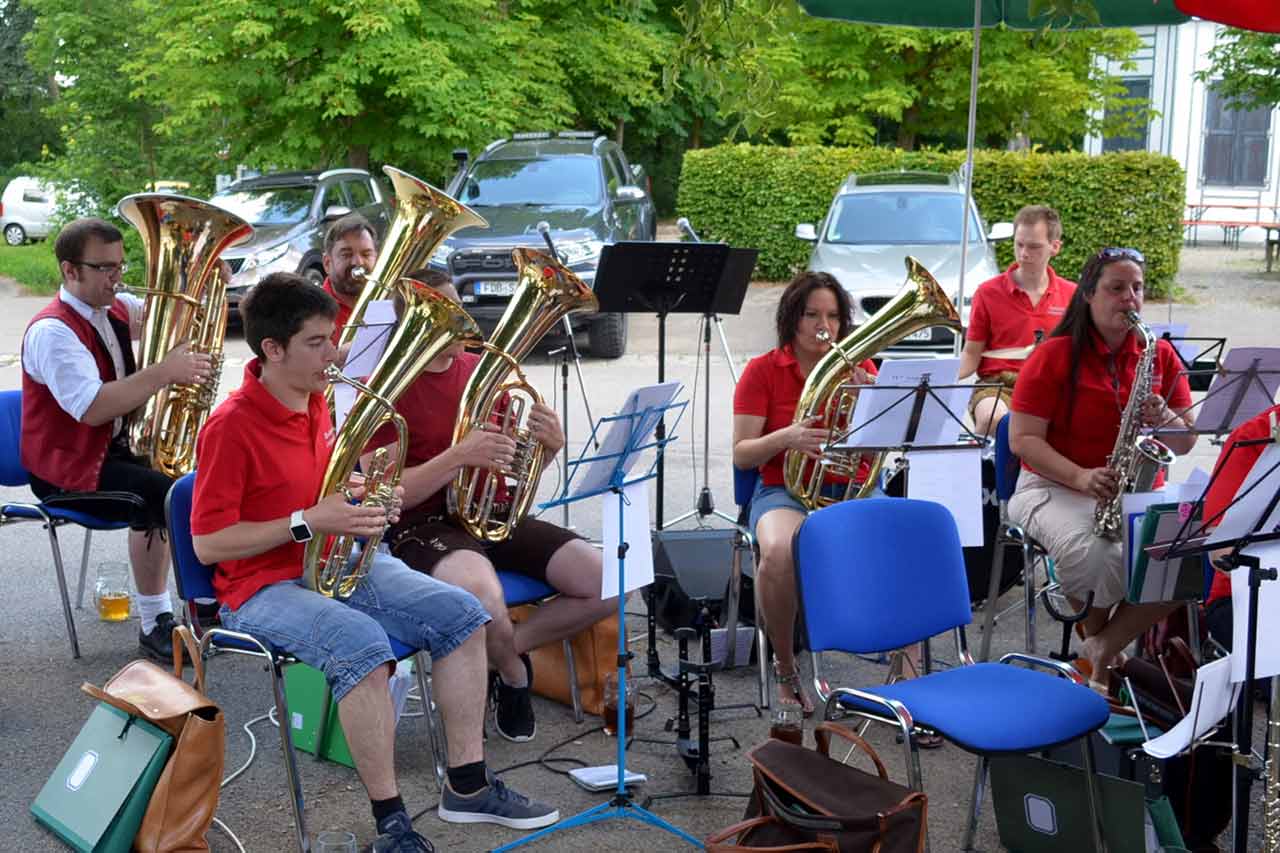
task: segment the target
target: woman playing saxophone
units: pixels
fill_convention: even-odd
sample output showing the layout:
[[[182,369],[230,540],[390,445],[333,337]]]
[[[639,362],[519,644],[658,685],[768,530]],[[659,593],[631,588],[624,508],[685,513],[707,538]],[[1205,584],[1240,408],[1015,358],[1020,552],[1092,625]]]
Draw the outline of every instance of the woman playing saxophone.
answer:
[[[1080,653],[1097,687],[1105,683],[1104,673],[1125,646],[1178,605],[1127,603],[1123,540],[1095,534],[1095,509],[1117,498],[1123,476],[1109,464],[1120,447],[1117,436],[1134,434],[1140,425],[1125,421],[1125,414],[1156,430],[1189,426],[1190,388],[1171,343],[1155,339],[1156,351],[1147,352],[1132,319],[1143,307],[1145,259],[1135,248],[1103,248],[1085,263],[1077,289],[1061,322],[1029,358],[1014,389],[1009,443],[1024,465],[1010,508],[1010,517],[1046,547],[1053,558],[1063,590],[1077,611],[1093,593],[1092,605],[1082,624],[1086,638]],[[1195,434],[1185,432],[1159,436],[1174,453],[1187,453],[1195,443]],[[1134,386],[1150,388],[1148,396],[1131,406],[1130,397]],[[1162,474],[1152,487],[1160,488]]]

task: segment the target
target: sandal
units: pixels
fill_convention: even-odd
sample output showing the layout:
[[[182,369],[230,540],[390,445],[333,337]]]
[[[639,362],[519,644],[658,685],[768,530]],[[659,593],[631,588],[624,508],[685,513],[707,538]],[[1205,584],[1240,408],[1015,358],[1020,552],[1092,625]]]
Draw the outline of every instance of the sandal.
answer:
[[[779,662],[775,659],[773,663],[774,681],[779,685],[787,686],[794,697],[790,704],[800,705],[804,717],[809,718],[814,713],[814,706],[808,694],[804,689],[800,675],[794,664],[789,674],[784,674],[780,671]],[[784,701],[780,696],[780,701]]]

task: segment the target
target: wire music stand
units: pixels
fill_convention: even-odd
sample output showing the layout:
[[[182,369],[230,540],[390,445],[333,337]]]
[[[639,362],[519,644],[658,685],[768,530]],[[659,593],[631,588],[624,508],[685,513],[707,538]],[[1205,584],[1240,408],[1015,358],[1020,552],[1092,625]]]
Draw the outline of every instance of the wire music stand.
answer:
[[[663,830],[698,848],[703,847],[699,840],[635,803],[625,783],[627,732],[626,727],[627,667],[632,655],[628,650],[625,626],[626,554],[631,544],[625,541],[625,486],[655,478],[655,468],[665,445],[677,436],[658,436],[655,429],[669,412],[675,414],[674,431],[687,405],[685,401],[671,402],[679,388],[669,390],[665,403],[644,406],[640,395],[642,391],[662,389],[664,385],[634,392],[620,414],[602,418],[593,426],[592,439],[573,463],[561,497],[540,505],[543,509],[610,493],[615,494],[620,542],[617,553],[619,626],[617,657],[618,703],[617,726],[617,782],[613,795],[609,800],[509,844],[496,848],[494,853],[515,849],[559,831],[615,818],[631,818]],[[647,470],[635,475],[629,473],[639,456],[652,448],[657,456]],[[605,434],[598,451],[592,451],[602,430]],[[570,492],[570,485],[581,474],[576,491]]]
[[[1271,406],[1280,387],[1280,347],[1248,347],[1234,349],[1227,353],[1218,367],[1183,371],[1189,378],[1211,376],[1211,382],[1204,398],[1188,407],[1188,411],[1196,411],[1195,425],[1190,429],[1161,427],[1155,431],[1170,434],[1183,434],[1191,432],[1220,439],[1238,426]],[[1184,366],[1187,361],[1178,355]]]

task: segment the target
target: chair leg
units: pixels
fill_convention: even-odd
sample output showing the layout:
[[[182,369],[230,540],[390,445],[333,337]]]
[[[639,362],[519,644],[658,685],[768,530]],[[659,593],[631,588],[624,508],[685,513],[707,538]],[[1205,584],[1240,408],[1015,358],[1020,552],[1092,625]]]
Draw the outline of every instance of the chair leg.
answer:
[[[82,557],[77,588],[76,610],[82,610],[85,590],[90,549],[93,529],[85,528],[85,534],[82,552]]]
[[[76,630],[71,609],[69,596],[62,557],[55,526],[52,522],[46,522],[46,528],[54,561],[56,577],[58,583],[62,606],[73,653],[73,657],[78,660],[81,656]]]
[[[1036,562],[1027,560],[1024,554],[1023,569],[1023,586],[1024,584],[1026,648],[1028,654],[1032,655],[1036,654],[1035,610],[1036,586],[1037,579]]]
[[[569,688],[575,723],[582,724],[584,717],[581,696],[576,671],[576,661],[570,639],[566,638],[562,641],[569,683]]]
[[[762,709],[769,709],[771,705],[771,698],[769,664],[769,659],[771,652],[766,632],[762,627],[757,627],[756,634],[758,665],[758,672],[759,704]]]
[[[989,763],[988,756],[980,756],[975,774],[969,818],[962,849],[964,851],[972,851],[978,827],[981,808],[985,793],[985,786]]]
[[[438,791],[442,791],[442,785],[447,758],[447,754],[442,757],[442,752],[447,752],[447,746],[443,748],[441,734],[437,728],[432,694],[424,654],[420,651],[414,655],[414,669],[423,708],[423,714],[426,724],[433,765],[433,773]]]
[[[1093,849],[1099,853],[1107,853],[1107,848],[1104,840],[1101,821],[1102,817],[1098,806],[1099,800],[1099,793],[1097,789],[1097,777],[1094,761],[1092,738],[1087,734],[1083,739],[1082,747],[1084,768],[1089,806],[1089,819],[1091,831],[1094,841]]]
[[[989,661],[991,643],[995,622],[995,616],[1000,584],[1003,573],[1004,551],[1004,544],[998,536],[994,548],[989,580],[984,617],[982,642],[978,661],[985,662]]]
[[[315,739],[314,760],[322,763],[325,759],[327,733],[329,728],[330,712],[330,707],[332,703],[332,693],[326,678],[320,709],[320,713],[317,725]]]
[[[293,812],[296,838],[299,850],[303,853],[310,853],[310,841],[305,824],[305,811],[302,788],[291,733],[291,727],[281,662],[274,658],[269,665],[276,708],[276,712],[283,756],[290,792],[291,805]]]

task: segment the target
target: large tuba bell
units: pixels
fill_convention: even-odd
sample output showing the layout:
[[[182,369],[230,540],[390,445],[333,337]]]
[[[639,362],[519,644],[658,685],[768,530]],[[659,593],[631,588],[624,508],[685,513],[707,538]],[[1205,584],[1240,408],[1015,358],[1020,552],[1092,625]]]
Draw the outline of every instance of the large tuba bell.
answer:
[[[446,493],[449,511],[472,537],[486,542],[503,542],[527,513],[533,501],[545,462],[544,449],[525,426],[528,409],[543,400],[520,369],[519,362],[549,330],[571,311],[597,311],[599,302],[591,289],[548,252],[518,247],[512,253],[518,273],[517,287],[467,383],[460,401],[453,439],[455,445],[481,424],[490,424],[515,440],[517,447],[512,463],[498,472],[487,468],[462,467]],[[502,513],[495,504],[505,491],[511,505]]]
[[[364,383],[345,377],[333,365],[327,371],[330,381],[351,384],[359,393],[340,429],[321,485],[319,500],[337,492],[348,493],[347,485],[366,447],[386,420],[395,426],[398,436],[398,459],[393,465],[385,446],[375,451],[370,468],[365,472],[363,505],[385,506],[392,500],[394,487],[398,485],[409,443],[404,419],[394,410],[395,401],[433,359],[459,340],[481,340],[480,329],[463,309],[425,284],[402,278],[391,289],[401,297],[404,306],[396,327],[377,365]],[[358,565],[348,570],[355,536],[315,536],[306,544],[303,579],[307,587],[330,597],[347,598],[367,572],[382,535],[366,538]]]
[[[799,422],[817,415],[833,440],[848,432],[856,400],[855,387],[846,384],[853,366],[920,329],[940,325],[960,330],[960,319],[954,306],[928,270],[915,258],[908,256],[906,260],[907,280],[897,294],[862,325],[832,347],[814,367],[808,376],[797,403],[793,422]],[[870,474],[859,489],[854,482],[859,456],[826,452],[821,460],[812,460],[801,451],[787,450],[784,459],[784,482],[788,492],[810,511],[852,497],[863,497],[871,492],[883,461],[883,453],[879,454]]]
[[[249,239],[254,229],[237,216],[207,202],[174,194],[152,193],[129,195],[119,202],[116,211],[140,232],[145,256],[146,282],[143,289],[129,288],[144,297],[143,329],[137,366],[140,370],[161,362],[174,346],[190,340],[192,351],[211,355],[214,370],[204,383],[173,385],[160,390],[132,415],[130,426],[130,446],[135,454],[147,458],[155,469],[175,478],[194,470],[195,439],[213,404],[220,377],[227,310],[226,287],[217,263],[223,250]]]
[[[488,222],[465,205],[427,183],[405,172],[390,166],[384,166],[383,170],[393,185],[395,204],[394,216],[385,236],[374,269],[366,275],[366,283],[339,340],[340,346],[351,342],[371,302],[388,298],[399,278],[423,266],[447,236],[457,230],[468,227],[488,228]]]

